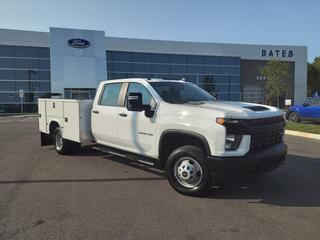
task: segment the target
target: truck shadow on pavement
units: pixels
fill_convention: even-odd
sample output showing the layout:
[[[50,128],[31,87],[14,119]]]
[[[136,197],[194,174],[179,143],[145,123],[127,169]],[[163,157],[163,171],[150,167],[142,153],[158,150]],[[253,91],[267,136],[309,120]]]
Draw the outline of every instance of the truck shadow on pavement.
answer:
[[[210,199],[243,200],[249,203],[256,204],[264,204],[278,206],[305,207],[311,207],[320,206],[320,159],[289,154],[285,163],[281,167],[261,176],[254,177],[250,177],[232,186],[218,187],[213,187],[209,193],[204,198]],[[150,173],[158,176],[149,180],[162,180],[166,179],[166,173],[158,166],[150,166],[124,158],[112,155],[107,155],[92,149],[89,146],[82,149],[78,156],[99,156],[103,157],[108,161],[112,161]],[[119,181],[120,179],[106,180],[107,181]],[[123,179],[123,181],[131,181],[128,179]],[[145,177],[140,180],[148,180]]]
[[[231,187],[214,189],[212,191],[207,197],[214,199],[225,199],[246,200],[246,202],[256,204],[265,204],[278,206],[297,207],[311,207],[320,206],[320,158],[314,158],[304,157],[293,155],[288,155],[287,160],[282,166],[275,170],[264,175],[256,177],[250,177],[238,184]]]
[[[281,167],[261,176],[254,177],[250,177],[232,186],[224,187],[213,187],[209,193],[202,198],[212,199],[243,200],[252,204],[264,204],[277,206],[298,207],[311,207],[320,206],[320,158],[315,158],[305,157],[289,154],[285,163]],[[109,155],[105,157],[108,162],[109,160],[151,173],[156,175],[162,179],[166,179],[166,173],[158,166],[154,166],[154,167],[142,164],[138,162],[115,156]],[[92,152],[92,154],[97,154],[97,152]]]
[[[288,155],[287,160],[282,166],[275,170],[264,175],[255,177],[250,177],[232,186],[224,187],[213,187],[207,195],[203,197],[207,199],[244,200],[251,204],[263,204],[286,207],[311,207],[320,206],[320,159],[316,158],[303,157],[294,155]],[[166,176],[165,172],[159,167],[153,167],[142,164],[123,158],[115,156],[107,156],[105,160],[110,160],[154,174],[164,179]]]
[[[212,187],[211,191],[202,199],[215,200],[243,200],[251,204],[262,204],[286,207],[315,207],[320,206],[320,158],[303,157],[289,154],[285,163],[277,169],[271,172],[261,176],[248,178],[232,186],[220,188],[216,187]],[[88,147],[84,147],[76,156],[79,157],[94,156],[103,157],[107,161],[111,161],[129,166],[128,171],[132,167],[155,175],[155,176],[119,178],[107,178],[55,179],[39,179],[7,180],[1,180],[0,185],[12,184],[55,183],[93,182],[106,182],[129,181],[153,181],[166,180],[166,172],[157,166],[150,166],[124,158],[99,152]]]

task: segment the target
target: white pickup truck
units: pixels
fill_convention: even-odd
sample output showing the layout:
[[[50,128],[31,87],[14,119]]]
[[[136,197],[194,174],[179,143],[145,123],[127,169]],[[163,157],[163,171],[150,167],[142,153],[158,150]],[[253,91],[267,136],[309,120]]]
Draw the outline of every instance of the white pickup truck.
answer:
[[[285,160],[287,152],[287,145],[283,143],[283,139],[285,123],[281,111],[275,107],[239,102],[220,101],[194,84],[183,81],[173,81],[157,79],[138,79],[106,80],[100,83],[94,100],[43,99],[39,99],[39,126],[41,133],[41,145],[54,144],[58,154],[70,154],[78,149],[82,143],[94,142],[97,149],[146,163],[153,163],[166,169],[168,180],[172,187],[178,192],[189,195],[202,195],[213,185],[219,185],[237,180],[242,177],[252,174],[261,174],[280,166]]]

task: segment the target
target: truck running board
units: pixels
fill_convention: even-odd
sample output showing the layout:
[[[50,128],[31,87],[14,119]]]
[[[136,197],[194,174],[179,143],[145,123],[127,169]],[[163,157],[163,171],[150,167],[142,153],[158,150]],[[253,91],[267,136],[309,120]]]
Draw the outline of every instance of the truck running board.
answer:
[[[99,151],[114,155],[121,157],[126,158],[130,160],[136,161],[147,165],[154,166],[155,166],[155,160],[151,158],[146,157],[135,154],[130,153],[113,148],[100,145],[94,145],[92,148]]]

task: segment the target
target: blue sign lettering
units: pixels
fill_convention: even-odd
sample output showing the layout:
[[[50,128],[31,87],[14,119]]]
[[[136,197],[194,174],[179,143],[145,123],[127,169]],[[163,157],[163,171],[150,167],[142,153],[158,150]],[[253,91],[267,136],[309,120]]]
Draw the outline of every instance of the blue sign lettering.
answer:
[[[273,57],[273,53],[272,50],[270,50],[268,55],[269,57]]]
[[[293,50],[278,50],[280,49],[270,50],[262,49],[261,52],[261,56],[264,57],[279,57],[286,58],[286,57],[290,58],[294,56],[294,54]]]
[[[288,57],[293,57],[293,50],[289,50],[288,55]]]

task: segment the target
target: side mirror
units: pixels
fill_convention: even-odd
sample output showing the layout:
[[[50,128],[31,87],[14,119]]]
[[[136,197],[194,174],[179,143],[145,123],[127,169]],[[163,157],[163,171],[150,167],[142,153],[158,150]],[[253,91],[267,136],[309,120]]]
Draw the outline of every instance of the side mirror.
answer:
[[[128,97],[127,106],[128,111],[136,111],[140,112],[144,110],[144,108],[142,102],[142,94],[140,93],[131,92],[133,93],[129,93]]]
[[[152,108],[151,105],[144,105],[145,115],[147,118],[152,118],[153,117],[155,112]]]

